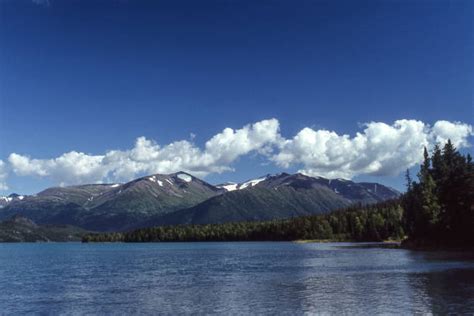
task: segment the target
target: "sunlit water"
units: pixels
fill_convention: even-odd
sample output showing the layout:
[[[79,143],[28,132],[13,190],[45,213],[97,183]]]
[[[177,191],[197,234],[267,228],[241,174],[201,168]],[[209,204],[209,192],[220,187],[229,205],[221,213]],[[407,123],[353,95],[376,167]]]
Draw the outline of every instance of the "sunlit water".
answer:
[[[355,314],[468,313],[474,313],[474,261],[465,254],[417,252],[395,249],[347,247],[354,244],[304,244],[267,242],[263,243],[194,243],[106,244],[56,243],[44,244],[0,244],[0,313],[11,314],[25,313],[68,314],[92,313],[97,314],[142,313],[153,314],[202,313],[243,314],[302,314],[306,313]]]

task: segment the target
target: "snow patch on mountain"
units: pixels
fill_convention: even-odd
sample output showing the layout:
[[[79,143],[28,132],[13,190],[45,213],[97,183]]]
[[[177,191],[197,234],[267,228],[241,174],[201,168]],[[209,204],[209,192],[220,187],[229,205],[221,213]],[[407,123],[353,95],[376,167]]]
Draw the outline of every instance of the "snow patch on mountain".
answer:
[[[2,208],[9,204],[10,202],[15,201],[22,200],[26,197],[25,196],[12,193],[11,195],[7,196],[0,196],[0,208]]]
[[[227,183],[219,185],[216,187],[226,190],[227,192],[232,191],[244,189],[248,187],[252,187],[263,181],[264,181],[270,177],[268,176],[250,180],[240,184],[232,183]]]
[[[8,203],[9,202],[13,200],[13,198],[11,197],[6,196],[2,196],[1,198],[0,196],[0,200],[3,200]]]
[[[238,184],[234,183],[229,183],[227,184],[219,185],[216,187],[223,189],[227,191],[234,191],[238,189]]]
[[[186,182],[190,182],[192,181],[192,177],[186,174],[182,173],[181,173],[177,175],[178,178]]]
[[[163,186],[163,182],[161,180],[157,179],[158,178],[154,175],[155,176],[148,177],[148,180],[152,182],[156,183],[160,186]]]
[[[239,189],[243,189],[250,186],[251,187],[252,187],[263,181],[264,181],[269,177],[265,176],[267,177],[264,177],[247,181],[248,182],[242,183],[239,187]]]

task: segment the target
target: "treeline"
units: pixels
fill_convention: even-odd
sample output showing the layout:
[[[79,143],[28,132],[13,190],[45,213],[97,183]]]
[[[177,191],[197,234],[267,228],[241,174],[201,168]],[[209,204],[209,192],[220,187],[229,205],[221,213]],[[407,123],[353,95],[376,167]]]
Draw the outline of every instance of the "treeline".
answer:
[[[399,201],[388,201],[374,205],[357,205],[328,214],[262,222],[245,222],[218,224],[198,225],[164,226],[140,229],[131,232],[117,233],[89,234],[83,237],[83,242],[165,242],[188,241],[282,241],[305,240],[362,241],[380,241],[390,239],[400,239],[405,235],[402,226],[402,209]]]
[[[470,155],[462,156],[449,140],[442,149],[437,145],[430,156],[427,150],[424,151],[424,161],[418,174],[418,182],[413,182],[407,170],[407,191],[401,199],[404,210],[403,225],[409,237],[406,243],[410,245],[422,247],[427,246],[453,246],[457,247],[474,246],[474,165]]]

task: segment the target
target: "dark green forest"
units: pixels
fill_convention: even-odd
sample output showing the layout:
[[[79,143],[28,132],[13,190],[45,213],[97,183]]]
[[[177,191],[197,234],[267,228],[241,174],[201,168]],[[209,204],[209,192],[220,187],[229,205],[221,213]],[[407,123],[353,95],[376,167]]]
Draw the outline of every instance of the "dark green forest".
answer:
[[[438,145],[434,148],[431,157],[425,147],[423,163],[418,174],[418,182],[412,181],[408,171],[406,176],[407,180],[407,191],[403,196],[401,201],[404,211],[403,226],[408,236],[406,243],[415,246],[453,246],[457,247],[466,246],[474,246],[474,236],[473,232],[474,222],[474,165],[470,155],[462,156],[449,140],[442,149]]]
[[[164,226],[146,228],[124,233],[110,233],[86,235],[83,240],[87,242],[92,241],[158,242],[175,241],[287,241],[305,239],[309,239],[370,241],[375,240],[379,241],[391,238],[400,238],[404,234],[401,226],[402,210],[398,201],[390,201],[375,205],[355,206],[325,215],[321,215],[293,218],[285,220],[278,220],[258,222],[243,222],[219,224],[199,225]]]
[[[219,224],[167,226],[151,227],[123,233],[89,234],[83,237],[83,242],[112,242],[116,241],[131,242],[212,241],[281,241],[304,240],[359,241],[399,240],[406,238],[405,243],[415,246],[449,245],[464,246],[474,246],[474,235],[471,231],[474,221],[474,168],[470,155],[462,156],[449,141],[442,149],[436,145],[431,157],[425,148],[423,163],[417,176],[419,181],[413,181],[407,170],[407,192],[398,199],[370,205],[356,205],[335,211],[329,214],[259,222],[243,222]]]

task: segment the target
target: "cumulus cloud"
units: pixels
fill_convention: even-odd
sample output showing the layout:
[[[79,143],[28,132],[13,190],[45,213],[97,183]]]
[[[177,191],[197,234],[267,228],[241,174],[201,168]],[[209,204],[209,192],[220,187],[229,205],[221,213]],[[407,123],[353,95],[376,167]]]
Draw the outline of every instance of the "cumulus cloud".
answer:
[[[6,165],[1,159],[0,162],[0,190],[7,190],[8,188],[8,187],[6,183],[7,174]]]
[[[275,119],[268,119],[235,130],[228,127],[207,141],[203,150],[187,140],[178,141],[162,146],[151,140],[144,137],[138,137],[133,148],[125,151],[117,150],[108,151],[103,155],[91,155],[74,151],[66,153],[56,158],[50,159],[33,159],[27,156],[14,153],[10,154],[8,160],[15,174],[22,176],[30,176],[49,177],[61,185],[129,180],[142,174],[163,173],[172,173],[180,170],[187,171],[197,176],[205,176],[210,173],[219,173],[232,170],[230,166],[236,159],[253,151],[260,151],[271,152],[270,147],[280,141],[279,128],[279,122]]]
[[[391,125],[380,122],[371,122],[364,125],[364,130],[353,137],[346,135],[339,135],[333,131],[304,128],[294,138],[284,141],[280,147],[280,151],[271,158],[278,165],[284,167],[300,164],[303,168],[299,171],[309,175],[333,178],[340,177],[349,179],[359,174],[382,175],[395,175],[421,162],[422,158],[423,147],[431,148],[436,143],[445,143],[449,138],[456,147],[464,147],[468,145],[467,138],[473,134],[471,126],[458,122],[437,121],[432,127],[420,121],[414,120],[397,120]]]
[[[14,153],[10,154],[8,160],[14,173],[20,176],[29,176],[50,177],[62,185],[76,183],[98,182],[102,179],[106,177],[105,166],[102,164],[103,156],[96,156],[78,152],[72,151],[53,159],[31,159],[30,157]]]
[[[280,135],[278,119],[268,119],[236,129],[228,128],[210,138],[202,149],[186,139],[161,146],[151,139],[140,136],[130,150],[112,150],[100,155],[94,155],[72,151],[50,159],[38,159],[15,153],[10,154],[7,164],[0,160],[0,189],[6,187],[5,180],[7,167],[19,176],[47,177],[61,185],[124,181],[146,174],[176,172],[180,170],[187,171],[201,178],[211,173],[220,173],[233,170],[232,165],[238,158],[253,152],[262,156],[282,168],[298,167],[302,173],[314,176],[350,178],[360,174],[381,175],[395,175],[421,162],[423,147],[432,148],[435,143],[443,143],[450,139],[457,148],[468,147],[468,138],[473,135],[472,126],[458,122],[438,121],[432,126],[416,120],[399,120],[391,124],[380,122],[371,122],[364,125],[362,130],[353,136],[341,135],[334,131],[320,129],[304,128],[292,138],[286,139]]]
[[[449,138],[455,147],[467,147],[468,145],[467,138],[471,135],[473,135],[473,130],[472,126],[458,122],[452,122],[441,120],[435,123],[432,129],[432,136],[434,137],[434,141],[442,144],[446,143]]]

